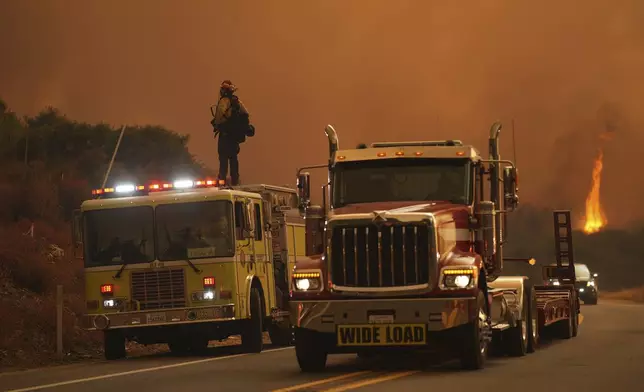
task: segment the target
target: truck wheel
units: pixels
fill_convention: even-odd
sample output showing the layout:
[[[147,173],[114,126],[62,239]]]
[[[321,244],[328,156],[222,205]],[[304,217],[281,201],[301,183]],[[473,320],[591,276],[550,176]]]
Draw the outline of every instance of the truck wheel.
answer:
[[[486,298],[484,292],[480,290],[477,297],[477,312],[478,317],[471,323],[465,325],[464,333],[462,341],[463,343],[461,357],[461,365],[463,369],[470,370],[477,370],[483,368],[488,355],[489,345],[489,336],[491,332],[489,317],[486,304]]]
[[[573,337],[573,326],[574,316],[571,312],[571,316],[564,320],[559,321],[558,330],[559,328],[559,337],[563,339],[569,339]],[[574,313],[574,308],[573,311]]]
[[[527,308],[528,312],[528,341],[527,352],[531,353],[535,352],[539,345],[540,337],[540,331],[538,315],[538,311],[536,297],[536,292],[532,284],[528,284],[524,290],[528,291],[529,305]]]
[[[321,343],[316,339],[314,334],[303,331],[296,331],[295,344],[295,351],[298,364],[302,372],[319,372],[325,369],[328,354]]]
[[[104,355],[107,360],[114,360],[121,359],[126,357],[125,340],[125,336],[118,330],[106,330],[104,333]]]
[[[261,298],[259,290],[253,287],[250,293],[250,311],[251,315],[250,319],[244,321],[244,325],[242,333],[242,347],[244,352],[253,353],[258,353],[262,351],[263,347],[263,316]]]
[[[293,344],[293,337],[292,328],[290,322],[287,327],[283,327],[277,324],[271,324],[268,329],[270,339],[272,344],[283,347],[285,346],[289,346]]]
[[[506,340],[506,351],[511,356],[517,357],[526,356],[529,343],[529,326],[531,323],[529,319],[530,295],[527,287],[524,285],[523,294],[523,305],[521,311],[521,320],[518,320],[518,324],[505,332],[504,340]]]

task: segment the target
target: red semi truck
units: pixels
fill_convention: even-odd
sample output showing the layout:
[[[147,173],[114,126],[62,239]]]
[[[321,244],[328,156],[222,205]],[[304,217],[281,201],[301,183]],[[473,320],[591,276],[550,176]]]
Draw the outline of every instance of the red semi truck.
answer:
[[[328,353],[356,353],[361,356],[400,350],[445,350],[457,356],[465,369],[478,369],[484,366],[491,344],[497,344],[511,355],[521,356],[536,349],[540,335],[548,326],[567,338],[577,335],[579,304],[574,287],[570,211],[555,211],[557,266],[544,268],[544,278],[562,280],[559,286],[534,285],[526,276],[502,276],[504,261],[535,263],[532,258],[510,258],[503,255],[503,247],[507,240],[506,216],[518,206],[517,169],[511,161],[501,159],[499,153],[499,134],[503,125],[497,121],[490,130],[488,159],[484,158],[476,149],[457,140],[377,143],[341,150],[336,132],[330,124],[325,130],[329,144],[328,164],[302,168],[298,172],[300,211],[305,216],[308,258],[295,261],[290,298],[291,322],[294,328],[296,355],[301,371],[317,371],[325,368]],[[322,206],[311,206],[309,169],[324,168],[328,170],[328,182],[324,185]]]

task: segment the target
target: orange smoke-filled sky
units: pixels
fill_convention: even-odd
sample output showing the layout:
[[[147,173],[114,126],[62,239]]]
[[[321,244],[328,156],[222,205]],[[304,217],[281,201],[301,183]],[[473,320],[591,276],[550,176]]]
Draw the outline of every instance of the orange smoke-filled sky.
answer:
[[[486,152],[488,128],[497,118],[505,122],[501,153],[512,159],[511,119],[515,119],[522,202],[557,208],[572,208],[576,215],[582,214],[600,134],[610,120],[616,136],[605,146],[602,197],[609,223],[618,226],[644,217],[644,183],[636,173],[639,165],[635,144],[644,141],[644,112],[639,108],[644,100],[644,2],[636,0],[536,1],[500,0],[450,2],[429,0],[404,1],[360,0],[297,1],[149,0],[103,2],[42,0],[37,2],[4,1],[0,5],[0,95],[18,113],[32,114],[47,105],[56,106],[72,118],[87,121],[107,121],[114,124],[160,124],[191,136],[190,150],[211,167],[217,168],[216,149],[209,124],[209,105],[216,101],[220,81],[229,78],[239,86],[239,95],[250,110],[258,134],[241,146],[242,182],[294,183],[295,168],[306,164],[323,163],[328,151],[323,129],[330,122],[339,132],[341,146],[383,140],[458,138]]]

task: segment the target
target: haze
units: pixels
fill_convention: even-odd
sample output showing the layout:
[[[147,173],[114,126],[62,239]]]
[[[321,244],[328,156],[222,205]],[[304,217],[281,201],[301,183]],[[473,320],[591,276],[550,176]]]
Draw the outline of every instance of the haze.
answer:
[[[605,147],[602,200],[610,226],[620,226],[644,218],[644,185],[641,179],[637,144],[643,141],[644,112],[639,108],[644,100],[644,2],[633,0],[542,1],[493,0],[452,2],[423,0],[247,1],[115,1],[43,0],[36,2],[2,0],[0,4],[0,95],[18,113],[31,114],[48,105],[60,108],[68,117],[84,121],[137,124],[154,123],[191,135],[190,150],[210,167],[217,168],[216,146],[210,127],[209,105],[216,101],[220,81],[229,78],[238,85],[240,97],[249,108],[258,134],[242,145],[241,165],[242,182],[294,183],[295,167],[324,162],[328,150],[323,130],[328,122],[338,129],[341,147],[352,147],[363,141],[457,138],[486,151],[488,129],[494,120],[503,120],[502,157],[513,158],[511,120],[515,120],[517,160],[520,172],[521,202],[552,208],[572,208],[575,215],[582,215],[600,135],[609,121],[615,136]]]

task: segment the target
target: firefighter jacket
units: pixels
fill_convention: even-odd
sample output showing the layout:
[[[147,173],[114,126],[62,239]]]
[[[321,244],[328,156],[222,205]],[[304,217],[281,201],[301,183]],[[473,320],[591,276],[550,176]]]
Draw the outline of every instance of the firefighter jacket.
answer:
[[[221,97],[219,101],[215,112],[215,116],[212,122],[212,124],[217,132],[222,132],[221,126],[225,123],[231,118],[232,114],[232,108],[231,99],[228,97]],[[244,114],[248,114],[247,110],[241,101],[235,96],[234,96],[239,106],[239,113]]]

